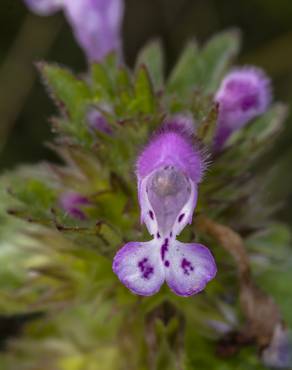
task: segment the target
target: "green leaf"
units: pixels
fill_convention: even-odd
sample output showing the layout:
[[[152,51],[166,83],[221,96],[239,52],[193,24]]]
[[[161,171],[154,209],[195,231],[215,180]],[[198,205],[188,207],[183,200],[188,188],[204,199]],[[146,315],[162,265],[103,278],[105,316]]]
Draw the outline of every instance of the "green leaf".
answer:
[[[286,105],[278,103],[272,105],[266,113],[256,119],[248,125],[237,132],[230,138],[230,144],[232,147],[229,152],[231,156],[236,154],[236,158],[242,161],[245,157],[249,157],[245,161],[245,165],[249,165],[259,159],[266,151],[270,150],[270,144],[276,139],[283,128],[285,118],[287,117],[288,111]]]
[[[260,286],[272,295],[280,306],[283,317],[288,324],[292,326],[292,315],[291,311],[292,299],[290,292],[292,288],[292,271],[291,240],[291,232],[286,225],[278,223],[268,224],[265,230],[261,230],[251,236],[247,239],[246,243],[252,255],[252,264],[254,273]]]
[[[161,89],[164,84],[164,68],[163,53],[162,46],[160,42],[156,40],[151,42],[144,47],[139,54],[137,60],[136,67],[136,71],[140,67],[144,65],[147,69],[151,78],[153,85],[156,89]]]
[[[175,92],[179,95],[180,94],[186,94],[190,89],[194,89],[196,87],[198,79],[197,70],[195,67],[198,62],[199,58],[199,50],[196,42],[192,41],[186,46],[181,55],[178,61],[170,75],[169,80],[168,78],[167,88],[169,92]]]
[[[135,95],[135,99],[133,103],[132,109],[138,113],[150,114],[155,112],[155,99],[153,91],[153,87],[147,70],[143,65],[137,71],[134,85]]]
[[[92,84],[92,89],[94,94],[94,98],[97,103],[101,100],[110,100],[112,99],[114,94],[112,82],[104,65],[100,63],[94,63],[96,64],[92,64],[91,68]]]
[[[84,111],[84,105],[90,100],[91,96],[90,89],[83,80],[77,78],[67,69],[61,67],[57,65],[53,65],[45,63],[39,65],[41,73],[43,77],[47,83],[49,88],[57,102],[57,104],[61,104],[61,109],[66,111],[73,120],[80,119],[80,115],[83,115]]]
[[[175,92],[183,99],[189,94],[191,90],[199,89],[207,93],[214,93],[218,87],[220,82],[234,58],[238,52],[240,43],[240,36],[238,31],[232,30],[217,35],[212,38],[202,50],[199,50],[197,44],[193,41],[187,45],[172,72],[168,81],[168,91]]]
[[[257,143],[261,143],[265,142],[270,139],[274,139],[275,135],[279,133],[283,127],[284,120],[286,119],[288,114],[288,110],[287,106],[281,103],[277,103],[272,105],[270,109],[264,114],[256,119],[253,123],[249,125],[243,130],[242,135],[245,141],[256,141]]]
[[[92,143],[92,138],[89,132],[86,122],[86,114],[89,104],[92,103],[92,94],[88,85],[82,80],[77,78],[68,70],[57,65],[53,65],[42,63],[39,67],[43,77],[47,83],[49,88],[56,103],[63,115],[62,119],[55,120],[55,125],[56,131],[73,137],[75,141],[79,142],[86,146],[90,146]]]
[[[213,142],[216,128],[217,124],[218,110],[218,106],[214,103],[212,98],[209,96],[205,96],[197,92],[193,95],[192,106],[192,111],[196,122],[198,126],[196,134],[198,138],[204,142],[212,147]]]
[[[111,53],[106,56],[102,62],[92,64],[91,67],[92,89],[94,93],[94,98],[96,102],[102,101],[106,101],[109,103],[113,101],[115,97],[115,93],[117,73],[119,69],[119,64],[117,55],[115,53]]]
[[[131,103],[134,98],[134,91],[133,84],[131,79],[132,77],[129,72],[125,67],[120,67],[117,73],[117,79],[116,81],[117,87],[115,95],[115,112],[118,117],[122,119],[126,119],[130,117],[129,112],[129,107]],[[120,128],[120,125],[117,125],[117,128]]]
[[[239,51],[240,45],[240,34],[238,30],[230,30],[232,31],[223,32],[213,37],[207,44],[202,51],[200,56],[201,62],[201,85],[207,93],[214,93],[219,86],[221,80],[224,76]]]

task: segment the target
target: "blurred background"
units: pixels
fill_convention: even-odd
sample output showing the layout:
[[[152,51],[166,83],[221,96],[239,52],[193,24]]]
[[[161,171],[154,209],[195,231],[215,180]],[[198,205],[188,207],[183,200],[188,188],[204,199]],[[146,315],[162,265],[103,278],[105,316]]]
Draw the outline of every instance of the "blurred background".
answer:
[[[292,4],[291,0],[163,0],[127,0],[123,31],[126,60],[129,66],[133,66],[136,54],[146,41],[155,37],[160,37],[164,44],[168,70],[171,68],[186,41],[194,36],[202,43],[217,31],[235,27],[242,31],[242,51],[236,64],[254,64],[263,67],[273,79],[275,98],[289,104],[292,100]],[[82,52],[74,40],[69,27],[61,13],[50,17],[38,17],[29,13],[21,0],[1,0],[0,12],[0,171],[10,169],[24,162],[34,162],[47,159],[57,160],[44,144],[51,137],[49,117],[56,114],[56,110],[38,76],[34,62],[44,59],[66,65],[79,74],[87,70],[86,62]],[[292,224],[292,193],[291,189],[292,175],[292,117],[290,113],[285,131],[266,161],[264,165],[271,166],[276,164],[278,173],[273,196],[279,197],[284,206],[278,215],[281,219]]]

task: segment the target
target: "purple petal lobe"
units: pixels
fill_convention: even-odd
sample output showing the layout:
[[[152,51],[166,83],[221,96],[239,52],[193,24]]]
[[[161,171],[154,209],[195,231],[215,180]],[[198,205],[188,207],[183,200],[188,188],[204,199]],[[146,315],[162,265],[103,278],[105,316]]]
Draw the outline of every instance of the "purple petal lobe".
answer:
[[[159,252],[155,241],[141,243],[137,242],[131,242],[127,244],[117,252],[113,262],[113,270],[123,284],[134,293],[139,295],[148,296],[152,295],[158,292],[165,279],[164,267],[160,259]]]
[[[189,296],[198,293],[204,289],[207,283],[215,277],[217,270],[214,259],[208,248],[200,244],[185,244],[175,240],[169,249],[167,258],[169,262],[169,266],[166,270],[166,281],[169,286],[177,295],[184,296]]]
[[[26,4],[30,9],[32,11],[40,15],[49,15],[61,9],[63,4],[63,0],[24,0]]]

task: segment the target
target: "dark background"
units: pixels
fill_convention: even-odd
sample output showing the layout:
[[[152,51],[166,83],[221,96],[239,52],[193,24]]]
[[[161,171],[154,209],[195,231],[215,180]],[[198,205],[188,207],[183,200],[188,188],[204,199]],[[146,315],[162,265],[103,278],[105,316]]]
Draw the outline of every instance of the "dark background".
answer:
[[[242,51],[236,64],[254,64],[263,67],[273,79],[275,98],[289,104],[292,99],[292,0],[286,0],[127,0],[123,31],[126,60],[131,67],[139,49],[149,38],[162,37],[169,70],[177,57],[186,40],[194,36],[202,43],[217,31],[235,27],[242,31]],[[38,17],[29,13],[21,0],[1,0],[0,12],[0,171],[12,168],[19,163],[32,162],[45,159],[57,160],[44,144],[51,136],[48,118],[56,112],[37,74],[32,62],[44,59],[66,65],[80,74],[87,68],[83,54],[75,42],[70,29],[61,13],[50,17]],[[292,120],[290,114],[284,133],[267,158],[267,166],[277,166],[278,173],[273,192],[278,195],[284,206],[283,210],[279,213],[279,217],[292,225]]]

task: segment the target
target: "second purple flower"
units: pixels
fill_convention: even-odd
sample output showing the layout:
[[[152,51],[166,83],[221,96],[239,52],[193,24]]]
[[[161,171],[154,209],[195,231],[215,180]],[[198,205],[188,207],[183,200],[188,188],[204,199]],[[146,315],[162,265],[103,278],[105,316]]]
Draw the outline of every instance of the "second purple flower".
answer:
[[[221,84],[215,96],[215,100],[219,105],[219,113],[216,136],[214,146],[215,151],[220,151],[224,146],[231,134],[244,126],[250,121],[265,112],[269,107],[271,100],[271,93],[270,80],[264,72],[264,71],[258,68],[249,66],[251,67],[243,67],[235,69],[226,75]]]
[[[123,0],[24,0],[27,5],[31,10],[40,15],[49,15],[59,10],[63,10],[72,28],[78,42],[85,52],[89,61],[101,61],[109,52],[116,51],[122,59],[122,52],[121,29],[124,10],[124,4]]]

